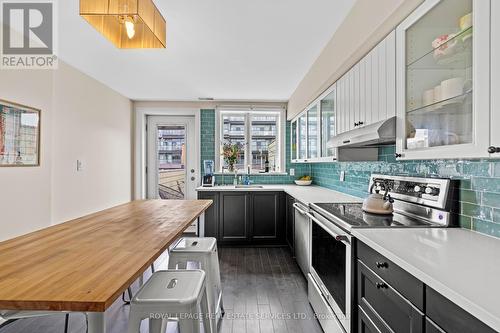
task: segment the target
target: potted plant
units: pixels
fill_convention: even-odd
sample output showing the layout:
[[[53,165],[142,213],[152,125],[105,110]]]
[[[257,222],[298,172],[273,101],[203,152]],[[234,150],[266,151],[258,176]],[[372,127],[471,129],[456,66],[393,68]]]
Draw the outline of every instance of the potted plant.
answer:
[[[229,141],[222,144],[222,151],[221,155],[223,156],[224,160],[228,167],[229,172],[233,172],[235,171],[235,167],[234,166],[240,157],[243,149],[243,145],[240,143],[233,143]]]

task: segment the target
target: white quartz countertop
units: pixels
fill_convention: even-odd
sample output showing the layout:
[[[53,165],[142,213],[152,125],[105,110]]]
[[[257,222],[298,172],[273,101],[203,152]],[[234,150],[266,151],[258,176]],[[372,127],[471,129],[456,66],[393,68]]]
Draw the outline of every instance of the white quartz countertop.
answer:
[[[198,187],[196,191],[241,191],[245,192],[252,191],[283,191],[295,198],[297,200],[304,204],[328,202],[330,203],[353,202],[362,202],[360,198],[322,187],[318,186],[301,186],[290,184],[280,184],[274,185],[270,185],[258,185],[263,187],[261,188],[236,188],[232,185],[226,185],[210,187]]]
[[[438,292],[494,329],[500,332],[500,239],[463,229],[447,228],[426,228],[412,229],[353,229],[351,234],[395,263]]]

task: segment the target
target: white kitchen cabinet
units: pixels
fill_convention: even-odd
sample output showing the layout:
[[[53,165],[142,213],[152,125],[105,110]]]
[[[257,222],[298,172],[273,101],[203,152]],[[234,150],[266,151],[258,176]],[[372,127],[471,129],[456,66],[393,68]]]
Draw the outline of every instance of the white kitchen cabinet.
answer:
[[[398,118],[396,147],[398,159],[474,158],[489,157],[488,149],[490,142],[490,0],[427,0],[398,26],[396,34],[397,54],[397,112]]]
[[[307,152],[307,159],[315,159],[319,157],[319,136],[320,132],[319,127],[319,107],[317,103],[313,104],[307,111],[307,135],[308,139]]]
[[[320,160],[332,161],[332,158],[335,158],[337,150],[334,148],[328,147],[328,141],[335,137],[337,125],[337,93],[336,84],[335,84],[327,90],[319,99],[320,115],[320,124],[321,128],[320,135]]]
[[[298,144],[297,140],[298,126],[298,119],[296,119],[291,122],[290,133],[290,147],[291,161],[294,162],[298,159]]]
[[[491,118],[490,122],[491,130],[491,150],[495,152],[491,154],[491,157],[500,158],[500,151],[496,152],[498,148],[500,148],[500,132],[499,128],[500,120],[500,1],[496,0],[491,2],[491,80]]]
[[[299,116],[298,121],[297,141],[298,157],[297,161],[305,161],[307,158],[307,144],[308,140],[307,135],[307,113],[303,113],[303,114]]]
[[[345,74],[337,81],[338,115],[338,127],[337,129],[339,134],[395,116],[396,80],[395,32],[392,32]]]
[[[336,135],[337,127],[337,107],[338,103],[337,98],[337,84],[334,84],[312,103],[296,118],[291,123],[291,131],[290,136],[291,142],[290,146],[292,163],[317,162],[331,162],[337,159],[337,149],[328,147],[328,141]]]

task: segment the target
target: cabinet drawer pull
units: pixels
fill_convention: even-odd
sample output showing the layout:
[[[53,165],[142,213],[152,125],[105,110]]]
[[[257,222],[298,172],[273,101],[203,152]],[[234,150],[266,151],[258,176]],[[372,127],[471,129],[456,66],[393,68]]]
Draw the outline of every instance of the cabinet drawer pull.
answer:
[[[396,153],[394,154],[395,158],[401,158],[402,156],[402,154],[398,153]]]
[[[490,146],[488,149],[488,153],[492,154],[496,153],[500,153],[500,147],[498,147]]]
[[[386,262],[376,262],[376,267],[380,269],[383,268],[388,268],[388,263]]]
[[[358,124],[358,126],[360,126],[364,124],[364,122],[363,121],[359,121]]]
[[[377,289],[387,289],[388,287],[386,283],[381,282],[377,282],[376,285]]]

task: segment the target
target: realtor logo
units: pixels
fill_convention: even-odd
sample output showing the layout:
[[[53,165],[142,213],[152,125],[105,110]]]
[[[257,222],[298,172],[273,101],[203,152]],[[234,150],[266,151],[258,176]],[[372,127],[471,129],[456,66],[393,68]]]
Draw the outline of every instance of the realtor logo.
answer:
[[[0,2],[2,11],[1,15],[3,23],[2,28],[2,40],[1,63],[0,67],[4,69],[55,69],[57,64],[57,59],[54,54],[55,38],[55,13],[54,8],[55,4],[51,1],[26,2],[22,1],[5,0]]]

